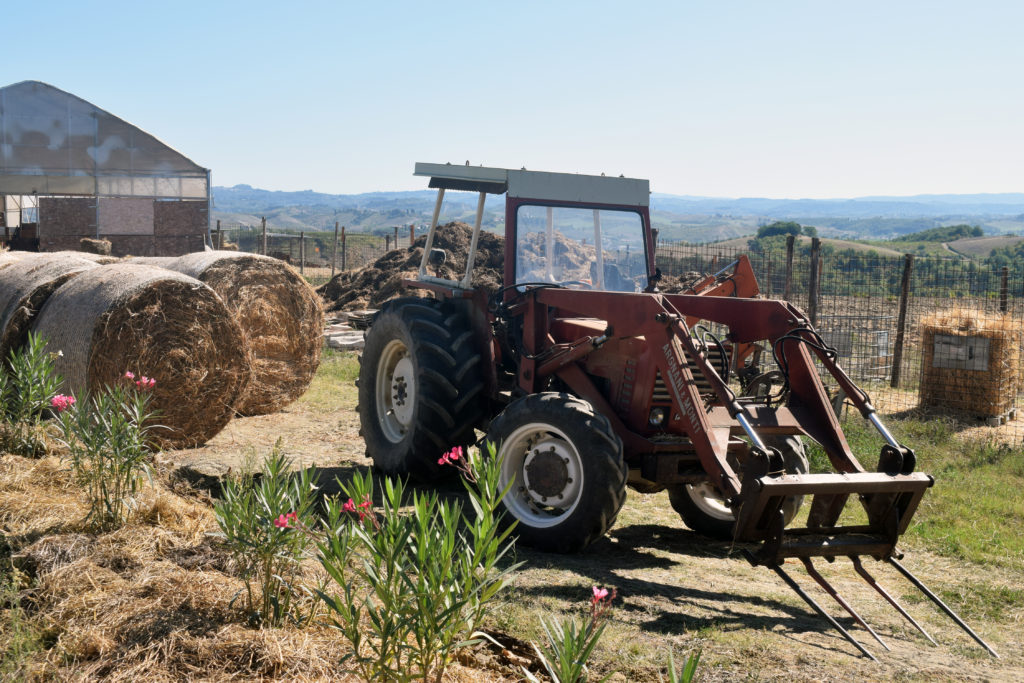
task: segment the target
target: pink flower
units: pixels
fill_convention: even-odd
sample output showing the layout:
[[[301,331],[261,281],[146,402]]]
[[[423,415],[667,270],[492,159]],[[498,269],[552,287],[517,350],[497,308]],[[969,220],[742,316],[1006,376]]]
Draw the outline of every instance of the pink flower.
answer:
[[[144,389],[150,389],[154,387],[156,383],[155,379],[144,376],[135,382],[137,388]]]
[[[461,446],[456,446],[449,451],[443,454],[438,461],[438,465],[454,464],[463,456],[463,450]]]
[[[356,508],[354,501],[350,498],[343,506],[343,510],[350,513],[355,512]]]
[[[274,526],[278,528],[287,528],[291,526],[291,523],[297,521],[297,515],[294,511],[286,514],[281,514],[274,522]]]
[[[51,406],[59,412],[62,412],[75,404],[76,400],[74,396],[58,394],[51,399]]]
[[[593,596],[592,603],[596,605],[600,601],[605,599],[609,594],[608,589],[604,588],[600,588],[597,586],[593,586]]]
[[[131,371],[127,371],[123,374],[126,379],[133,380],[135,379],[135,375]]]

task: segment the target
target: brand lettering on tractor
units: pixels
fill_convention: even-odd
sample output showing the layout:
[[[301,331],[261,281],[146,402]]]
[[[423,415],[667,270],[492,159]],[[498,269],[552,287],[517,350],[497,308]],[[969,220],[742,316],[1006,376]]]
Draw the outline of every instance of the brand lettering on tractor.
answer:
[[[701,426],[696,409],[686,389],[683,375],[677,362],[671,343],[665,343],[662,348],[668,365],[669,382],[689,422],[694,433],[700,433]]]

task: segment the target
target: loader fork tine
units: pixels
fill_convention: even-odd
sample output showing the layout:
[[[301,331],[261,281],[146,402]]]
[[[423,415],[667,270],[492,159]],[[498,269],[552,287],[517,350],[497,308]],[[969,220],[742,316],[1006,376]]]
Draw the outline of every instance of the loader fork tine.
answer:
[[[886,560],[892,565],[923,593],[930,599],[940,608],[959,626],[979,644],[983,647],[993,656],[998,659],[1001,657],[979,636],[950,608],[945,604],[917,578],[908,570],[901,565],[894,559],[890,557]]]
[[[867,571],[863,566],[859,557],[851,555],[849,558],[853,563],[856,572],[900,613],[905,618],[927,638],[932,644],[937,646],[938,644],[922,626],[906,612],[904,608],[881,586],[877,582]]]
[[[869,632],[888,652],[892,650],[880,637],[838,592],[834,587],[830,585],[824,577],[814,568],[810,558],[805,557],[801,559],[809,575],[842,607],[852,616],[854,620]]]
[[[874,661],[879,661],[831,616],[809,595],[777,564],[770,564],[769,567],[814,610],[824,618],[864,655]]]

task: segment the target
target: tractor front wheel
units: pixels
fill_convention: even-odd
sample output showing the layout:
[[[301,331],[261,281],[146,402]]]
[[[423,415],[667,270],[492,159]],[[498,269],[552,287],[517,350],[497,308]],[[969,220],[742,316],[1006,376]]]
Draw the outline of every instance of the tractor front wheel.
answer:
[[[521,542],[547,552],[577,553],[602,536],[610,529],[625,499],[626,469],[621,441],[606,418],[596,412],[590,404],[569,394],[546,392],[526,396],[512,403],[492,421],[487,436],[501,462],[500,487],[511,486],[502,503],[507,521],[518,521],[515,533]]]
[[[732,540],[734,534],[735,516],[717,487],[706,482],[698,485],[673,485],[667,487],[671,505],[690,529],[706,536],[720,540]],[[787,474],[804,474],[808,472],[808,463],[801,440],[797,435],[764,437],[765,445],[776,449],[781,453]],[[784,523],[788,526],[802,505],[803,496],[788,496],[783,503]]]

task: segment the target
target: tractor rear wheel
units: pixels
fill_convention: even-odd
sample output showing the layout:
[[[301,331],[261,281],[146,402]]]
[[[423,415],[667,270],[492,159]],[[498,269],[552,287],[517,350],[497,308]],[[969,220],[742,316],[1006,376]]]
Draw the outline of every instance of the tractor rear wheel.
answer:
[[[360,361],[359,398],[360,433],[365,441],[367,454],[379,470],[390,475],[410,474],[424,480],[435,479],[441,473],[436,460],[453,446],[475,442],[474,428],[482,415],[483,384],[480,355],[476,348],[468,320],[450,304],[435,300],[409,297],[391,301],[380,311],[367,333],[364,351]]]
[[[690,529],[706,536],[720,540],[733,540],[735,516],[717,487],[706,482],[698,485],[673,485],[667,487],[671,505]],[[808,463],[802,442],[797,435],[764,437],[765,444],[781,452],[787,474],[803,474],[808,472]],[[795,516],[803,502],[803,496],[788,496],[783,503],[784,522],[787,526]]]
[[[526,396],[510,404],[491,423],[487,437],[501,461],[500,487],[512,485],[502,502],[507,522],[518,521],[515,533],[521,542],[544,551],[565,553],[578,552],[605,534],[611,527],[625,499],[627,469],[623,457],[622,442],[607,419],[595,411],[591,404],[569,394],[546,392]]]

